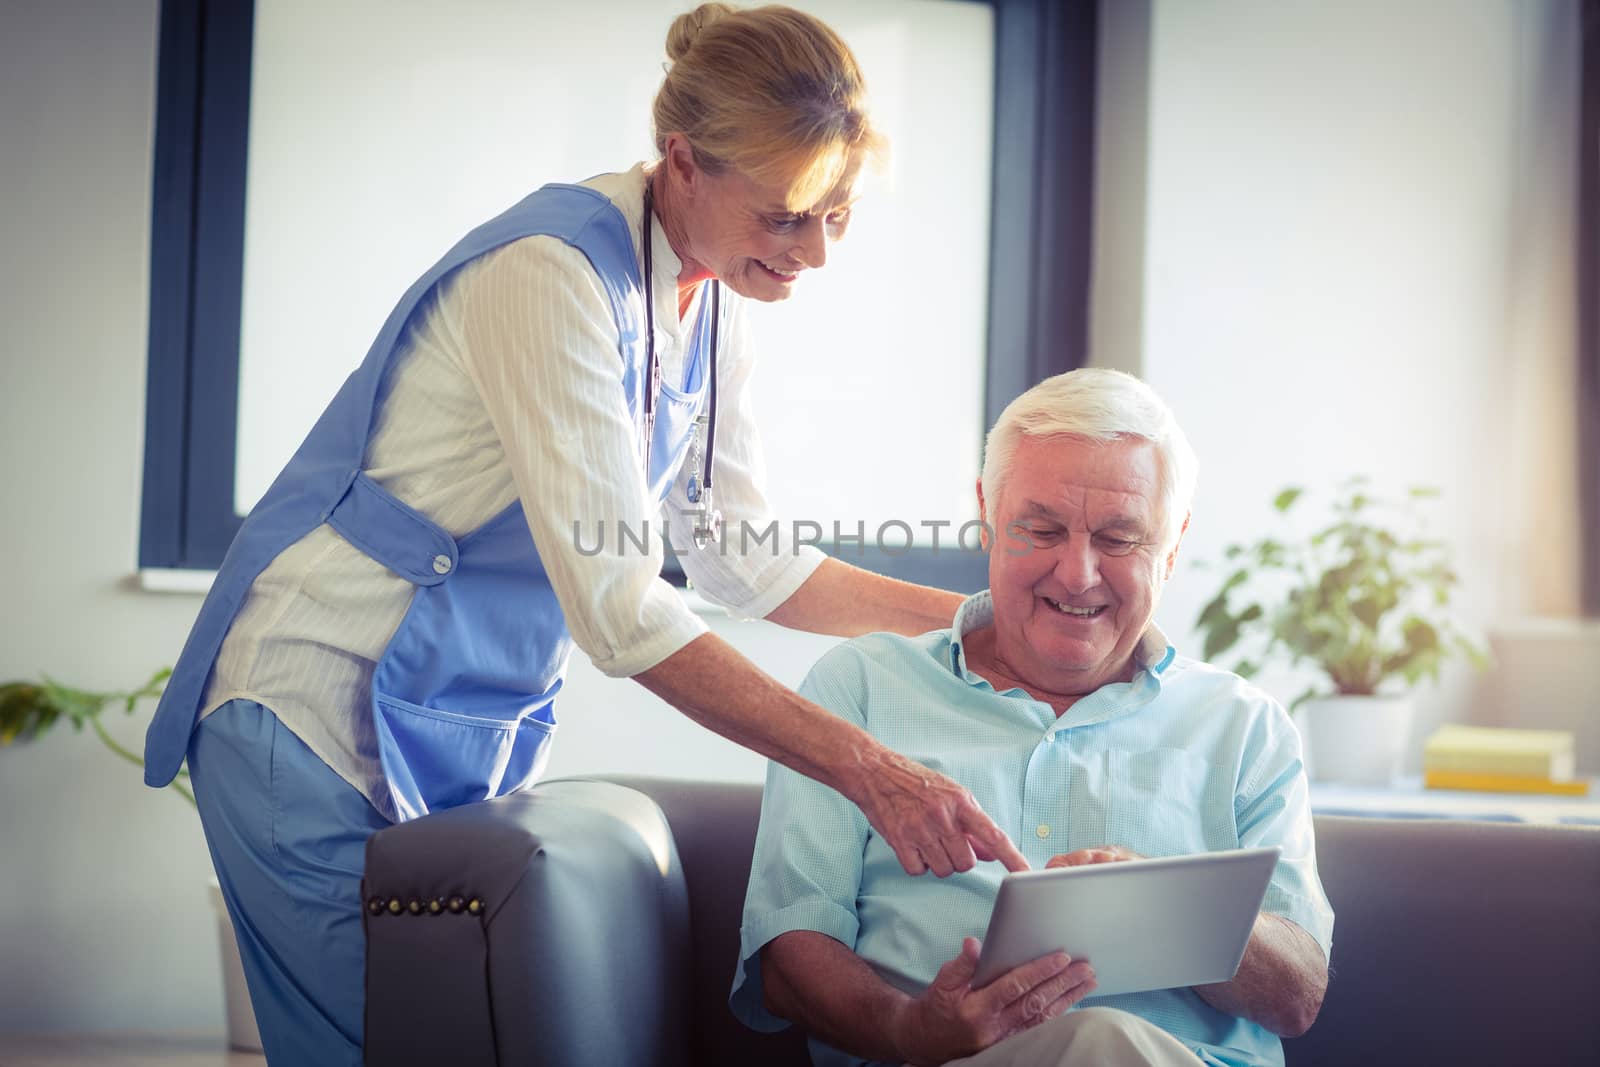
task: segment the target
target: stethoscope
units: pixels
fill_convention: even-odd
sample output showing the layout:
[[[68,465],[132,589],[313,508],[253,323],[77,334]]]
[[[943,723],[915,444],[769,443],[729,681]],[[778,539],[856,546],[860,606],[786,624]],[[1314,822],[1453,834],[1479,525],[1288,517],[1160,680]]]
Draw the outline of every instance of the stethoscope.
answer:
[[[709,413],[696,416],[686,466],[691,470],[685,491],[688,500],[694,507],[692,536],[697,549],[721,540],[722,515],[712,504],[712,480],[717,408],[717,363],[720,315],[720,280],[713,279],[711,285],[712,306],[709,371]],[[661,385],[662,373],[656,347],[653,320],[653,206],[652,181],[647,177],[644,192],[644,222],[642,230],[644,287],[645,291],[647,364],[650,386],[644,398],[644,468],[649,477],[657,398]]]

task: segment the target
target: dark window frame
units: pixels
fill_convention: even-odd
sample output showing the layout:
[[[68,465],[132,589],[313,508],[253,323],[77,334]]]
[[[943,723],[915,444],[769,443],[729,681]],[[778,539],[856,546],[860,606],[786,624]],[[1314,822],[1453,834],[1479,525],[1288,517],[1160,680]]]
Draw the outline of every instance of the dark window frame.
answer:
[[[1600,618],[1600,545],[1595,532],[1600,529],[1600,0],[1584,0],[1581,10],[1579,173],[1579,268],[1578,291],[1579,317],[1579,360],[1576,396],[1578,431],[1578,486],[1581,565],[1579,610],[1585,618]]]
[[[145,458],[139,557],[140,567],[210,570],[218,567],[242,520],[233,510],[245,202],[254,6],[252,0],[162,0],[153,183],[150,313]],[[1009,400],[1044,377],[1080,366],[1086,359],[1091,242],[1098,0],[983,0],[995,9],[995,99],[991,250],[984,411],[989,426]],[[969,592],[987,585],[986,557],[976,552],[915,548],[897,552],[869,546],[838,551],[841,559],[893,577]],[[682,571],[669,559],[667,577],[682,584]]]

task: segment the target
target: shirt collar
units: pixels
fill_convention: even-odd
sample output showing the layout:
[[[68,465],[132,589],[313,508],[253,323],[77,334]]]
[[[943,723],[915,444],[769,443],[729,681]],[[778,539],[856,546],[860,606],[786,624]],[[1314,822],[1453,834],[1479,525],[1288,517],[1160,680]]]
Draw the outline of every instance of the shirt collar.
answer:
[[[963,643],[965,636],[973,631],[992,624],[994,619],[993,599],[990,590],[984,590],[968,597],[957,609],[950,632],[949,666],[953,673],[972,684],[983,680],[968,670]],[[1175,650],[1159,627],[1152,620],[1133,651],[1134,662],[1143,670],[1159,676],[1175,659]]]

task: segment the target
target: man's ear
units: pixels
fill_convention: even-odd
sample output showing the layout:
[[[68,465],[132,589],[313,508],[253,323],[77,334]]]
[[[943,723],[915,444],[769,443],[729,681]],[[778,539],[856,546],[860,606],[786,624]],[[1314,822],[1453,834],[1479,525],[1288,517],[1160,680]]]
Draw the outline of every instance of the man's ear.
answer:
[[[1166,558],[1163,579],[1165,581],[1170,579],[1174,569],[1179,547],[1189,525],[1193,512],[1188,512],[1185,516],[1178,535]]]
[[[989,551],[991,547],[991,528],[987,520],[987,512],[983,489],[983,483],[981,477],[976,482],[976,489],[980,512],[980,545],[984,551]]]

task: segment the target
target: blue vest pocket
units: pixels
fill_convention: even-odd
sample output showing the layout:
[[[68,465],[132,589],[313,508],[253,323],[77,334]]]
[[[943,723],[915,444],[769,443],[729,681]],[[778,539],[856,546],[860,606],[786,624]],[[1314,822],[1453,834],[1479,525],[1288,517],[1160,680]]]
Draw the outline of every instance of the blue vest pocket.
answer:
[[[374,692],[374,718],[381,765],[400,821],[514,792],[534,782],[548,761],[555,724],[535,716],[543,709],[511,709],[508,717],[463,713],[431,708]]]

